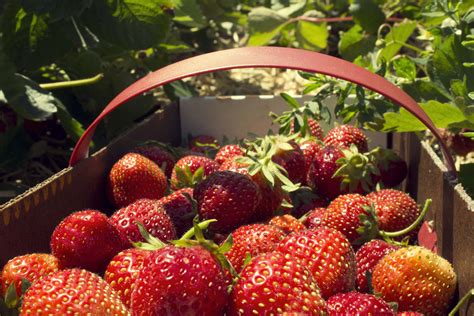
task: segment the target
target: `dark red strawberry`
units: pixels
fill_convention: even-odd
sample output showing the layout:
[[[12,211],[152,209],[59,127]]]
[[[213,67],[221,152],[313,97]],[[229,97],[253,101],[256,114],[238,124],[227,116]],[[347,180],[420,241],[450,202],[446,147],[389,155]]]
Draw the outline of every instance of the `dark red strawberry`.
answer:
[[[104,270],[112,257],[127,247],[127,246],[120,237],[118,230],[110,223],[106,215],[98,211],[92,210],[87,210],[73,213],[65,218],[55,229],[52,235],[50,244],[52,253],[59,261],[59,265],[61,269],[72,268],[76,267],[86,269],[95,272],[100,272]]]
[[[322,207],[316,207],[307,214],[305,218],[303,223],[306,227],[310,229],[317,228],[321,226],[322,226],[322,220],[326,211],[326,208]]]
[[[314,119],[308,118],[308,125],[310,132],[311,136],[312,136],[318,139],[322,140],[324,137],[323,129],[322,128],[318,121]],[[294,124],[294,120],[291,125],[291,132],[292,134],[295,133]]]
[[[349,242],[341,232],[330,228],[320,228],[297,232],[289,235],[278,245],[277,250],[295,259],[303,266],[309,269],[321,290],[322,296],[326,299],[335,294],[352,290],[354,288],[356,275],[356,264],[354,252]]]
[[[349,240],[351,242],[355,241],[361,234],[356,230],[362,226],[360,215],[368,215],[366,208],[370,207],[370,203],[367,198],[359,194],[345,194],[347,195],[342,195],[333,200],[327,208],[322,220],[322,225],[328,227],[336,229],[344,234]]]
[[[466,156],[474,151],[474,140],[470,138],[463,135],[461,133],[472,132],[472,130],[464,128],[456,133],[452,132],[447,129],[440,129],[441,134],[447,146],[455,153],[460,156]]]
[[[231,295],[229,312],[230,316],[241,315],[288,315],[292,314],[305,315],[321,315],[325,314],[326,310],[325,302],[321,296],[317,285],[309,272],[304,265],[293,259],[291,255],[284,255],[278,252],[269,252],[271,253],[262,254],[252,259],[248,265],[243,269],[237,282],[233,288]]]
[[[167,182],[166,177],[161,168],[149,159],[141,155],[134,153],[128,153],[114,164],[108,176],[108,195],[111,202],[115,207],[123,207],[139,199],[145,198],[154,199],[158,199],[165,195],[167,187]]]
[[[350,148],[350,145],[354,143],[360,152],[366,152],[368,149],[367,138],[364,134],[359,128],[349,125],[341,125],[333,128],[329,131],[324,139],[325,146],[332,146],[346,148]]]
[[[269,224],[277,227],[284,231],[287,234],[304,230],[307,228],[299,221],[294,217],[290,215],[286,214],[287,215],[277,216],[273,217],[269,222]]]
[[[131,315],[123,303],[122,303],[118,294],[110,285],[97,275],[86,270],[74,269],[69,269],[55,272],[44,277],[33,283],[26,293],[23,299],[23,303],[20,310],[20,315],[124,315]]]
[[[144,260],[152,253],[150,251],[132,248],[123,251],[116,255],[110,262],[105,272],[104,279],[119,295],[123,303],[129,308],[131,303],[131,294],[132,292],[139,273],[143,265]]]
[[[319,207],[325,207],[328,205],[328,201],[324,198],[314,194],[310,188],[306,187],[302,187],[296,191],[289,193],[292,207],[290,210],[291,215],[297,218],[301,218],[304,215],[313,209]]]
[[[239,156],[243,156],[244,152],[240,146],[235,144],[229,144],[231,145],[226,145],[220,148],[215,157],[215,161],[219,163],[220,164],[224,163],[226,160],[234,158]]]
[[[175,228],[170,218],[162,208],[160,208],[156,200],[141,199],[117,211],[110,217],[110,221],[116,228],[120,234],[123,243],[130,247],[132,246],[131,242],[143,241],[136,223],[138,222],[142,223],[147,231],[153,236],[163,241],[171,240],[176,238],[176,233]]]
[[[285,138],[279,137],[275,137],[272,141],[274,142],[276,149],[275,153],[271,157],[272,161],[284,168],[288,174],[288,178],[294,183],[299,183],[303,181],[306,175],[305,164],[305,159],[303,153],[297,144],[293,141],[289,141]]]
[[[193,209],[193,205],[186,195],[193,196],[193,188],[183,188],[173,193],[158,200],[159,207],[163,209],[168,215],[171,219],[176,229],[177,236],[181,236],[185,232],[192,227],[193,219],[197,212],[197,210]]]
[[[0,285],[0,297],[5,295],[10,285],[14,284],[18,298],[22,295],[22,280],[25,279],[32,283],[42,277],[59,270],[59,266],[58,259],[52,255],[41,253],[34,253],[15,257],[7,262],[2,271],[0,277],[1,282]]]
[[[164,172],[168,179],[170,178],[175,162],[173,155],[158,145],[155,145],[151,143],[151,144],[142,145],[135,148],[133,151],[151,160],[161,168]]]
[[[305,174],[307,174],[311,165],[311,164],[315,157],[318,152],[322,149],[322,145],[319,142],[311,140],[307,140],[300,144],[299,147],[301,150],[304,156],[305,160]],[[306,176],[303,180],[304,183],[306,183]]]
[[[193,187],[199,182],[203,180],[203,179],[219,169],[219,164],[215,161],[207,157],[203,156],[192,155],[188,155],[178,160],[174,167],[171,178],[171,189],[176,190],[186,187]],[[197,171],[202,169],[202,173]]]
[[[378,218],[378,223],[379,229],[388,232],[392,232],[399,231],[409,226],[417,219],[421,212],[416,202],[407,194],[401,191],[392,189],[384,189],[379,191],[373,192],[367,195],[368,202],[374,204],[375,211]],[[411,231],[410,236],[416,236],[418,229]]]
[[[145,261],[139,275],[132,292],[131,303],[133,315],[223,315],[228,302],[226,278],[220,265],[210,252],[200,246],[184,247],[167,246],[153,252]]]
[[[219,145],[218,141],[215,137],[207,135],[199,135],[190,139],[189,142],[188,146],[191,151],[205,153],[218,149]]]
[[[286,236],[282,230],[272,225],[260,224],[243,225],[237,229],[232,233],[233,243],[231,249],[225,255],[237,272],[241,271],[247,252],[252,258],[259,254],[273,251],[278,243]]]
[[[395,315],[397,316],[424,316],[424,314],[416,312],[410,311],[406,311],[404,312],[400,312]]]
[[[255,216],[256,208],[260,202],[261,197],[259,188],[248,176],[238,173],[230,171],[219,171],[214,173],[198,184],[194,191],[194,197],[198,204],[198,211],[201,219],[217,219],[216,223],[211,224],[210,229],[216,232],[221,233],[229,232],[241,225],[248,223]]]
[[[369,291],[367,280],[367,273],[372,274],[374,269],[379,260],[389,253],[399,249],[399,246],[391,245],[384,241],[380,240],[373,240],[366,243],[358,250],[356,254],[357,268],[357,273],[356,286],[358,291],[366,293]]]
[[[408,168],[406,162],[397,155],[393,150],[380,147],[376,147],[375,149],[371,150],[369,154],[372,156],[381,174],[377,177],[375,182],[381,181],[384,186],[390,188],[395,187],[401,183],[406,177],[408,172]]]
[[[423,247],[417,246],[411,246],[399,249],[384,256],[375,267],[372,277],[372,284],[375,293],[379,293],[385,301],[394,302],[398,303],[398,311],[415,311],[429,315],[447,315],[447,311],[456,288],[456,283],[457,277],[451,265],[448,261],[429,250]]]
[[[386,316],[395,316],[393,309],[384,300],[373,295],[354,292],[347,293],[343,293],[337,294],[328,299],[327,304],[328,316],[348,315],[371,316],[373,315]]]

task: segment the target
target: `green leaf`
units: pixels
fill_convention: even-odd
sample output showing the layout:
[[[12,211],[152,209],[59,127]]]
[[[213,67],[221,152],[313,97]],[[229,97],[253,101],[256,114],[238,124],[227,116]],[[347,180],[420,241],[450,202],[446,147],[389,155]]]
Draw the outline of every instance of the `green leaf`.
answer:
[[[409,83],[402,83],[401,86],[403,89],[405,91],[416,100],[420,102],[430,100],[435,100],[441,102],[446,102],[451,101],[452,97],[448,91],[441,85],[427,79],[417,79],[413,82]]]
[[[301,48],[314,50],[318,51],[327,48],[327,40],[329,36],[326,23],[316,23],[305,21],[298,21],[296,28],[296,37],[299,43]]]
[[[86,8],[90,7],[94,0],[76,0],[72,1],[54,0],[21,0],[20,2],[22,6],[26,12],[30,12],[36,14],[47,14],[54,20],[58,20],[67,18],[73,16],[77,16],[81,14]]]
[[[193,86],[183,81],[175,81],[163,87],[168,97],[173,100],[176,100],[180,98],[187,97],[194,97],[198,95],[198,93],[194,88]]]
[[[292,108],[297,109],[300,107],[299,103],[293,97],[286,93],[280,93],[280,95]]]
[[[263,7],[258,7],[251,10],[249,14],[248,23],[249,30],[250,36],[248,44],[250,46],[258,46],[267,44],[275,37],[276,37],[285,24],[287,20],[287,18],[270,9]]]
[[[19,298],[17,295],[15,284],[15,282],[11,282],[6,291],[5,296],[5,302],[7,307],[10,308],[16,308],[19,302]]]
[[[340,54],[343,58],[347,60],[352,61],[358,57],[365,55],[372,51],[375,46],[376,37],[372,35],[366,34],[363,31],[362,27],[359,25],[355,25],[350,29],[346,32],[342,34],[341,38],[338,44],[338,49]]]
[[[409,38],[416,28],[416,23],[411,21],[403,21],[402,23],[394,25],[386,36],[385,38],[386,46],[379,52],[378,57],[379,62],[383,59],[388,62],[396,55],[403,45]]]
[[[385,15],[381,9],[374,1],[370,0],[353,0],[349,8],[349,10],[354,18],[354,22],[361,26],[365,30],[370,33],[374,34],[377,32],[378,28],[385,20]]]
[[[71,138],[75,141],[79,140],[79,139],[85,131],[82,124],[72,116],[62,102],[58,100],[55,104],[57,108],[56,115],[65,131],[66,131]]]
[[[174,16],[173,21],[191,28],[195,28],[199,29],[203,28],[207,26],[207,22],[204,17],[204,15],[199,5],[196,0],[176,0],[176,6],[174,10]]]
[[[474,173],[474,163],[467,163],[465,164],[461,164],[459,174],[460,182],[464,188],[471,198],[474,198],[474,177],[472,176]]]
[[[297,1],[295,2],[297,3],[286,6],[283,8],[278,10],[278,13],[283,16],[290,17],[296,17],[302,15],[306,6],[307,2],[307,0],[303,1]]]
[[[218,252],[224,254],[228,252],[231,248],[233,244],[233,238],[232,234],[229,234],[229,235],[224,242],[218,249]]]
[[[405,78],[410,80],[414,80],[416,77],[416,68],[415,63],[405,56],[403,56],[394,60],[393,61],[393,66],[395,70],[397,76]]]

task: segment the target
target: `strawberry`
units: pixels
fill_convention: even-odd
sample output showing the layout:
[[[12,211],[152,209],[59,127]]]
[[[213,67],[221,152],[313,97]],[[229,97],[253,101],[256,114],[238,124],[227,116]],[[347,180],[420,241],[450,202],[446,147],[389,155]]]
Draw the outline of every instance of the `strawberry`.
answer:
[[[404,312],[400,312],[395,315],[398,316],[423,316],[425,315],[417,312],[410,311],[406,311]]]
[[[132,248],[121,252],[112,258],[105,272],[104,279],[117,292],[125,306],[130,307],[131,294],[140,271],[146,258],[152,253],[150,251]]]
[[[336,229],[343,233],[349,240],[351,243],[361,236],[357,230],[361,225],[360,216],[368,214],[366,208],[370,207],[370,203],[367,198],[359,194],[346,194],[338,197],[330,203],[325,212],[321,224],[324,226]]]
[[[151,253],[145,261],[140,272],[131,296],[131,303],[133,315],[223,315],[228,299],[226,279],[221,266],[211,253],[200,246],[184,247],[167,246]]]
[[[335,294],[352,290],[354,286],[356,274],[356,264],[354,251],[346,237],[340,232],[336,230],[328,228],[320,228],[302,231],[288,235],[285,239],[280,242],[276,250],[290,256],[309,269],[321,290],[322,296],[326,299]]]
[[[232,233],[233,244],[229,251],[225,254],[228,259],[236,271],[240,272],[246,258],[247,252],[252,258],[259,254],[273,251],[278,243],[286,236],[282,230],[274,226],[263,224],[253,224],[241,226]]]
[[[226,145],[220,148],[215,157],[215,161],[220,164],[224,163],[226,160],[240,156],[244,156],[244,152],[240,146],[235,144],[229,144],[231,145]]]
[[[164,196],[167,186],[167,182],[166,177],[161,168],[149,159],[141,155],[134,153],[128,153],[116,162],[113,166],[108,177],[108,194],[110,202],[116,207],[123,207],[141,198],[158,199]]]
[[[317,141],[307,140],[300,144],[299,147],[301,150],[303,154],[305,161],[305,174],[307,174],[311,165],[311,164],[314,159],[316,155],[322,148],[321,144]],[[306,180],[306,176],[303,180],[304,183],[306,183],[307,179]]]
[[[304,219],[303,224],[309,229],[317,228],[321,226],[322,224],[322,220],[326,211],[326,208],[322,207],[316,207],[307,214]]]
[[[307,213],[313,209],[319,207],[325,207],[329,204],[325,198],[320,197],[312,192],[310,188],[306,187],[302,187],[302,188],[290,193],[290,197],[292,206],[293,206],[290,211],[293,216],[297,218],[300,218]]]
[[[399,249],[399,246],[391,245],[384,241],[380,240],[371,240],[360,247],[356,253],[357,269],[357,273],[356,286],[358,291],[366,293],[369,291],[369,288],[367,280],[367,273],[372,274],[375,267],[378,262],[387,254]]]
[[[269,224],[275,226],[279,228],[285,232],[285,234],[289,234],[295,232],[301,231],[306,229],[306,228],[299,220],[294,217],[290,215],[286,214],[287,215],[277,216],[273,217],[269,222]]]
[[[199,215],[202,220],[209,219],[217,219],[216,223],[211,224],[210,229],[216,232],[223,233],[229,232],[241,225],[249,222],[254,216],[261,197],[258,186],[248,176],[238,173],[230,171],[219,171],[212,174],[200,183],[199,183],[194,191],[194,197],[197,202]]]
[[[322,128],[318,121],[314,119],[308,118],[308,125],[310,133],[310,136],[312,136],[318,139],[322,140],[324,137],[323,129]],[[291,125],[291,134],[294,134],[295,132],[295,127],[294,120]]]
[[[384,186],[390,188],[395,187],[401,183],[406,177],[408,172],[408,168],[406,162],[402,159],[392,150],[379,147],[377,147],[369,153],[375,161],[380,172],[380,175],[376,182],[381,181]]]
[[[280,136],[277,136],[271,139],[275,143],[276,149],[275,153],[271,157],[272,161],[284,168],[288,174],[288,178],[294,183],[298,183],[303,181],[306,175],[305,170],[305,159],[303,153],[299,147],[296,143]]]
[[[59,261],[59,267],[63,269],[76,267],[86,269],[95,272],[100,272],[104,270],[112,257],[122,250],[126,248],[126,244],[122,240],[118,231],[108,220],[107,216],[99,211],[91,210],[86,210],[73,213],[62,220],[53,232],[50,244],[52,253]]]
[[[430,315],[446,315],[447,309],[453,296],[456,285],[456,275],[451,265],[448,261],[427,249],[419,246],[405,247],[388,254],[379,261],[374,270],[372,277],[372,284],[375,292],[380,294],[385,301],[392,301],[398,303],[398,311],[406,311],[411,310]]]
[[[136,147],[133,152],[137,153],[151,160],[161,168],[164,172],[167,178],[170,178],[175,162],[174,157],[166,150],[156,144],[151,143],[140,146]]]
[[[229,315],[280,315],[284,314],[315,315],[323,315],[326,311],[325,303],[321,296],[317,285],[310,273],[302,264],[292,258],[289,254],[285,255],[278,252],[271,252],[254,257],[241,273],[239,278],[232,291],[230,300]]]
[[[123,243],[130,247],[132,246],[131,242],[143,241],[136,222],[141,222],[149,233],[163,241],[171,240],[176,238],[176,232],[173,224],[170,218],[162,208],[160,208],[156,200],[141,199],[117,211],[110,217],[109,221],[118,231]]]
[[[171,178],[171,189],[176,190],[186,187],[193,187],[199,182],[203,180],[203,179],[219,169],[219,164],[215,161],[207,157],[203,156],[192,155],[188,155],[178,160],[174,167]]]
[[[327,300],[327,308],[329,316],[346,315],[352,315],[369,316],[373,315],[386,316],[395,316],[395,314],[391,307],[384,300],[373,295],[354,292],[350,292],[348,293],[341,293],[333,296]]]
[[[40,279],[31,286],[24,296],[20,312],[20,315],[126,315],[130,315],[124,304],[122,303],[118,294],[110,285],[97,275],[86,270],[74,269],[67,269],[50,274]]]
[[[324,144],[327,146],[331,145],[332,146],[346,148],[350,148],[351,144],[355,144],[360,152],[366,152],[368,149],[367,138],[364,134],[359,128],[349,125],[341,125],[333,128],[329,131],[324,139]]]
[[[192,137],[189,141],[189,142],[188,146],[191,151],[195,152],[206,153],[213,150],[218,149],[219,145],[218,141],[215,137],[207,135],[197,135],[199,136]]]
[[[192,221],[196,213],[191,202],[186,195],[193,196],[193,188],[183,188],[173,193],[158,200],[158,207],[164,210],[168,215],[171,219],[176,229],[177,236],[181,236],[185,232],[192,227]]]
[[[22,296],[22,280],[25,279],[32,283],[45,275],[58,271],[59,267],[58,259],[52,255],[40,253],[34,253],[15,257],[7,262],[1,273],[0,296],[5,295],[9,286],[13,284],[15,286],[17,297]]]
[[[409,226],[417,219],[421,212],[415,201],[407,194],[401,191],[392,189],[384,189],[379,191],[373,192],[366,196],[368,201],[374,205],[375,211],[378,218],[378,225],[380,229],[389,232],[399,231]],[[417,230],[410,232],[410,236],[416,236]]]

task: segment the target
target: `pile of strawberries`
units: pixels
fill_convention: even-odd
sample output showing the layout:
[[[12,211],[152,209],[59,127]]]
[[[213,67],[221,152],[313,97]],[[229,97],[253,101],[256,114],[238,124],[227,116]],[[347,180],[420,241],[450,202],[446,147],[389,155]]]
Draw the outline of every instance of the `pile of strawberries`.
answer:
[[[407,175],[407,164],[392,151],[380,148],[369,150],[366,136],[356,127],[340,124],[325,135],[316,120],[306,119],[300,124],[292,123],[285,135],[270,135],[240,144],[229,144],[221,147],[213,137],[201,136],[190,141],[188,149],[171,148],[152,141],[133,149],[115,163],[108,174],[108,187],[103,189],[115,210],[111,217],[97,210],[82,210],[67,216],[56,228],[51,237],[51,254],[29,254],[13,258],[4,267],[1,276],[1,289],[5,299],[4,309],[18,309],[21,315],[284,315],[446,315],[456,286],[456,276],[449,262],[427,249],[414,245],[420,223],[430,201],[421,209],[408,194],[392,188],[399,185]]]

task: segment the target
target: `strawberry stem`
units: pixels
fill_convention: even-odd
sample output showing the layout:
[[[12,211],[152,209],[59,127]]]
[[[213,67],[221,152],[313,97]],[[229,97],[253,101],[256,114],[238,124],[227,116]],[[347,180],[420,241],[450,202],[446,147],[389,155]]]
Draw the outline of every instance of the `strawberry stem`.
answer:
[[[474,296],[474,287],[467,292],[453,309],[448,315],[449,316],[455,316],[455,315],[459,310],[470,298]]]
[[[381,231],[379,232],[382,237],[385,237],[390,238],[402,236],[407,234],[417,227],[421,222],[426,214],[432,202],[432,200],[431,199],[427,199],[423,207],[422,211],[416,220],[410,225],[404,229],[396,232],[391,232]]]
[[[84,79],[76,80],[72,80],[59,82],[47,83],[40,84],[40,87],[45,90],[51,90],[65,88],[77,87],[79,86],[90,85],[96,83],[101,80],[104,76],[102,73],[99,74],[93,77]]]
[[[178,240],[183,240],[190,239],[195,236],[195,234],[196,232],[194,227],[192,227],[182,235],[182,237]],[[210,224],[218,221],[215,219],[211,219],[198,223],[197,226],[202,230],[203,230],[207,229]]]

